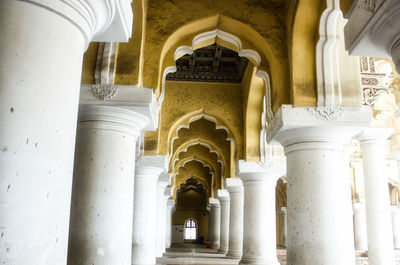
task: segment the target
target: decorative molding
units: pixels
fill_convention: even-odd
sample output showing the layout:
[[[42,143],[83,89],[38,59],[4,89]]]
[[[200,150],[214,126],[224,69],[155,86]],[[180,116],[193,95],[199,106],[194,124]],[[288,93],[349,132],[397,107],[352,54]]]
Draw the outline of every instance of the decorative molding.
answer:
[[[370,87],[366,87],[368,88],[363,88],[363,100],[365,105],[372,106],[374,105],[380,95],[389,93],[387,92],[389,91],[385,88],[380,88]]]
[[[275,162],[256,162],[261,169],[269,169],[273,167]]]
[[[327,7],[320,18],[319,33],[320,38],[316,47],[316,54],[318,90],[318,106],[335,107],[341,105],[342,97],[340,78],[340,73],[339,69],[340,65],[340,57],[341,35],[343,15],[340,9],[339,0],[326,0]]]
[[[92,85],[91,90],[92,93],[97,99],[107,101],[109,100],[117,94],[118,90],[118,86],[117,86],[110,84],[99,84],[95,85]]]
[[[362,85],[374,85],[372,86],[378,85],[379,81],[377,78],[370,78],[362,77],[361,79]]]
[[[316,108],[307,108],[308,111],[318,119],[323,120],[331,121],[340,119],[343,114],[342,110],[339,108],[322,108],[318,107]]]

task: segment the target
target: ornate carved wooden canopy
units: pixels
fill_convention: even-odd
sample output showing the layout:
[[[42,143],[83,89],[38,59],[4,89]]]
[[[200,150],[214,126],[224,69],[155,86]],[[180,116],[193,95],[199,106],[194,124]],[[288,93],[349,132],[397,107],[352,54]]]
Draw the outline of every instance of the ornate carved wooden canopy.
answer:
[[[177,71],[174,73],[169,73],[165,80],[178,81],[215,82],[228,83],[241,83],[245,71],[248,63],[248,59],[244,57],[239,57],[237,52],[215,44],[195,50],[191,55],[186,55],[180,58],[176,61]]]

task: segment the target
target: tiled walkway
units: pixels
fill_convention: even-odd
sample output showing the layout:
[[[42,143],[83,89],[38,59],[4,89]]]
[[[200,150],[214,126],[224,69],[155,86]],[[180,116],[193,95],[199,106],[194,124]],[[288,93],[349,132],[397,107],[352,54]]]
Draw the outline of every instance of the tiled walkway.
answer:
[[[206,248],[205,246],[192,244],[184,244],[180,245],[175,245],[168,249],[162,258],[157,258],[157,265],[184,265],[188,264],[205,265],[211,265],[209,264],[218,265],[230,265],[234,264],[237,265],[240,261],[237,259],[233,259],[225,258],[223,254],[219,254],[216,250]],[[357,265],[368,265],[367,257],[365,252],[357,252]],[[278,249],[277,252],[279,260],[282,265],[286,265],[286,249]],[[400,252],[396,250],[396,264],[400,264]]]

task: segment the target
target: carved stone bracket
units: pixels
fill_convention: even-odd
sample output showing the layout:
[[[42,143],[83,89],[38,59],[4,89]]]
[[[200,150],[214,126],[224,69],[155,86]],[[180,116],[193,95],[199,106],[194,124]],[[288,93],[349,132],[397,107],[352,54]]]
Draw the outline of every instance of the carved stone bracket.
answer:
[[[335,120],[339,120],[343,113],[340,108],[308,108],[308,111],[314,115],[317,119],[324,120],[329,120],[327,121]]]

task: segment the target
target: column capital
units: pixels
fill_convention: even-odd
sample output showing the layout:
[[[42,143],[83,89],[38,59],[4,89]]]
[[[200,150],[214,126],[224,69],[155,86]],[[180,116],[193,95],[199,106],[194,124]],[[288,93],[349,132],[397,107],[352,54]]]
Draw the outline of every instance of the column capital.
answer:
[[[143,115],[149,119],[149,123],[145,128],[146,131],[154,131],[158,126],[158,114],[160,106],[152,89],[135,85],[125,85],[103,84],[94,84],[90,85],[82,83],[80,93],[80,105],[100,105],[118,107],[134,111]]]
[[[80,106],[79,113],[79,130],[89,129],[87,128],[93,129],[94,125],[98,130],[106,130],[123,132],[134,136],[138,138],[141,132],[148,122],[148,119],[144,116],[136,112],[129,110],[114,107],[91,105],[84,105]],[[97,124],[88,124],[88,122],[94,122]]]
[[[168,185],[165,189],[164,194],[165,198],[166,196],[167,202],[169,198],[173,195],[173,191],[171,187],[169,186]]]
[[[217,192],[217,198],[220,202],[220,204],[225,204],[229,202],[230,200],[229,192],[226,190],[218,189]]]
[[[175,200],[173,199],[168,199],[167,202],[167,209],[172,210],[175,206]]]
[[[210,209],[211,208],[220,208],[220,201],[218,199],[210,197],[209,200]]]
[[[353,212],[358,213],[356,212],[364,211],[365,209],[365,208],[364,204],[363,204],[359,202],[354,202],[353,205]]]
[[[238,178],[229,178],[225,179],[225,187],[227,191],[231,194],[236,193],[243,193],[244,191],[243,183],[241,179],[237,177]]]
[[[400,25],[400,5],[398,0],[372,1],[366,1],[356,0],[353,4],[346,16],[348,20],[344,30],[345,36],[346,49],[352,55],[358,56],[389,57],[393,57],[393,61],[396,65],[397,71],[400,72],[400,28],[392,25]]]
[[[291,105],[282,105],[269,125],[267,133],[268,142],[275,140],[279,142],[284,146],[286,154],[295,149],[316,149],[327,148],[327,144],[331,144],[330,148],[334,148],[334,144],[340,144],[342,149],[344,142],[368,126],[371,119],[371,108],[364,106],[355,108],[349,107],[340,107],[336,108],[324,107],[294,107]]]
[[[131,36],[132,32],[133,14],[130,0],[82,0],[78,1],[66,0],[22,0],[25,2],[41,7],[45,8],[57,15],[61,16],[69,21],[81,31],[85,40],[87,47],[92,38],[94,41],[113,42],[127,42]]]
[[[158,179],[158,187],[161,188],[165,189],[170,183],[171,181],[171,175],[167,172],[165,171],[161,174],[160,175]]]
[[[164,171],[166,171],[168,167],[168,160],[166,156],[162,155],[158,155],[154,156],[141,156],[136,163],[138,164],[136,165],[149,166],[156,167],[161,169]]]
[[[287,212],[287,207],[280,207],[280,211],[282,214],[286,214]]]
[[[393,134],[394,130],[391,128],[367,128],[361,132],[355,137],[359,142],[378,141],[387,141],[389,137]]]
[[[159,176],[163,171],[163,170],[157,167],[146,165],[140,165],[140,164],[135,166],[135,178],[152,178],[156,180],[157,180]]]
[[[271,181],[275,185],[277,180],[282,176],[286,174],[286,160],[285,157],[271,159],[264,162],[248,162],[243,160],[239,160],[236,168],[237,172],[237,176],[242,180],[244,184],[249,181]]]

